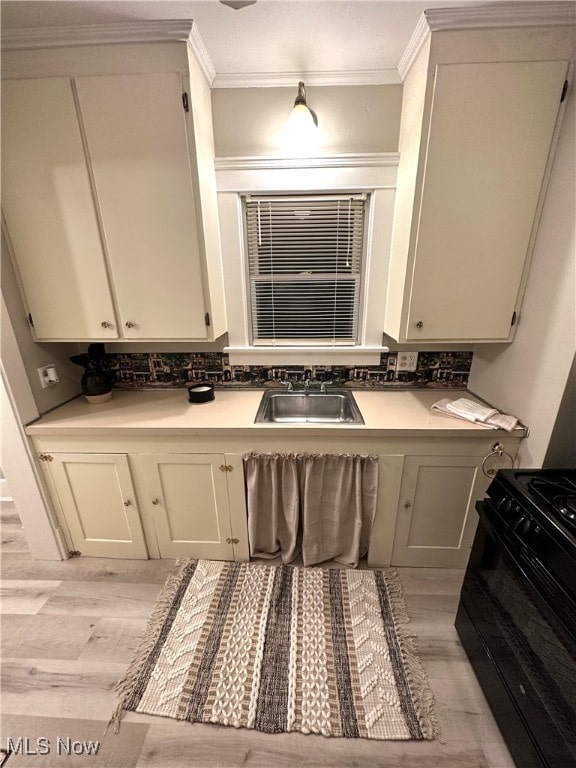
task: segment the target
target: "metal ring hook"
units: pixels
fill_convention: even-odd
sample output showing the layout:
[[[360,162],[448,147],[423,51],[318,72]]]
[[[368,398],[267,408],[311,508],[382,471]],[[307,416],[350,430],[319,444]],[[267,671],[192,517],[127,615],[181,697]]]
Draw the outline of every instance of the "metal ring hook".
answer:
[[[505,455],[510,461],[510,468],[513,468],[514,464],[514,459],[509,453],[505,451],[501,443],[497,442],[492,447],[490,452],[483,458],[481,466],[483,474],[490,479],[493,479],[496,474],[497,470],[493,468],[486,470],[486,463],[491,456],[498,456],[498,459]]]

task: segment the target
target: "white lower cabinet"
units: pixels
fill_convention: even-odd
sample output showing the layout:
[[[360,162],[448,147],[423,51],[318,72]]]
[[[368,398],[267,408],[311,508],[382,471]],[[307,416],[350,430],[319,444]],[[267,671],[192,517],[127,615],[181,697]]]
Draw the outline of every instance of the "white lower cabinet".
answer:
[[[405,460],[392,556],[392,565],[401,566],[464,567],[467,563],[477,523],[477,517],[474,507],[475,500],[481,498],[489,481],[483,474],[478,456],[408,456]]]
[[[72,550],[83,555],[92,556],[147,559],[148,555],[127,455],[118,454],[78,454],[57,453],[43,456],[51,483],[53,500],[61,513],[61,521],[66,530]]]
[[[165,558],[184,557],[248,561],[247,527],[244,497],[242,457],[222,454],[115,454],[67,453],[49,452],[41,455],[55,508],[71,551],[89,556],[132,558]]]
[[[235,467],[227,462],[224,454],[161,454],[140,456],[146,488],[146,499],[144,503],[152,523],[160,557],[165,558],[194,556],[199,558],[232,560],[242,559],[240,538],[233,535],[231,516],[238,511],[239,519],[235,522],[245,528],[246,522],[242,520],[243,506],[242,502],[243,486],[229,497],[229,484],[242,473],[242,467]],[[243,546],[247,539],[243,536]]]
[[[72,438],[65,436],[47,436],[34,440],[51,492],[56,516],[70,549],[92,557],[165,558],[185,557],[248,562],[249,550],[243,463],[243,455],[249,451],[272,452],[356,453],[379,455],[378,498],[367,557],[369,567],[403,566],[460,568],[466,566],[478,518],[474,505],[484,495],[490,479],[481,472],[486,458],[491,455],[490,470],[510,465],[517,451],[519,438],[489,436],[470,439],[391,438],[363,437],[357,441],[320,437],[284,438],[281,449],[278,437],[187,438],[121,437]]]

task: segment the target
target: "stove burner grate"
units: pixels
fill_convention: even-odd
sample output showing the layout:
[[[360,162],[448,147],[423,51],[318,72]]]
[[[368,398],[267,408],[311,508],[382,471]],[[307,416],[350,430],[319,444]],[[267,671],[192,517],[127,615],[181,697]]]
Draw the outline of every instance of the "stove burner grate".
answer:
[[[562,519],[576,531],[576,497],[567,497],[559,496],[554,499],[553,506],[559,512],[562,517]]]
[[[529,481],[528,486],[533,496],[539,497],[546,505],[549,510],[555,513],[557,517],[576,533],[576,483],[566,476],[562,476],[553,480],[543,477],[534,477]]]

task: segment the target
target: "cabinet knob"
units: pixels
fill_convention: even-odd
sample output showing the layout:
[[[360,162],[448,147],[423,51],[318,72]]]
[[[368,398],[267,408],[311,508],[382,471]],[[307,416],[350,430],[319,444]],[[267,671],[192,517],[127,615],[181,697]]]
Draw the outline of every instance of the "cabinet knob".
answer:
[[[135,324],[133,322],[127,321],[125,324],[126,327],[130,329],[135,327]]]
[[[159,499],[157,498],[156,498],[152,500],[152,504],[155,505],[159,505],[160,503]]]
[[[112,324],[110,322],[106,321],[102,321],[101,326],[103,328],[112,328]]]
[[[125,502],[124,500],[124,506],[129,507],[127,506],[131,506],[131,502],[130,500],[126,500]]]
[[[416,328],[420,329],[423,328],[424,324],[422,321],[418,321],[417,323],[416,321]]]
[[[406,501],[403,506],[404,506],[404,509],[407,509],[411,508],[411,503],[410,501]]]

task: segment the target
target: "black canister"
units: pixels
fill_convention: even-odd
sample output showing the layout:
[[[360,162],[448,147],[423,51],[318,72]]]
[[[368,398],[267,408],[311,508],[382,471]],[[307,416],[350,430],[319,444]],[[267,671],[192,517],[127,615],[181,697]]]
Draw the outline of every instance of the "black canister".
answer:
[[[215,399],[214,390],[214,384],[205,382],[207,383],[200,383],[194,384],[188,387],[188,400],[192,403],[204,403],[212,401]]]

